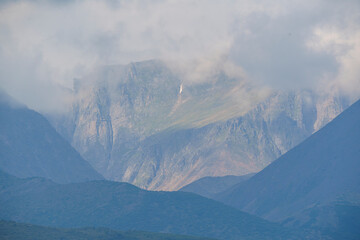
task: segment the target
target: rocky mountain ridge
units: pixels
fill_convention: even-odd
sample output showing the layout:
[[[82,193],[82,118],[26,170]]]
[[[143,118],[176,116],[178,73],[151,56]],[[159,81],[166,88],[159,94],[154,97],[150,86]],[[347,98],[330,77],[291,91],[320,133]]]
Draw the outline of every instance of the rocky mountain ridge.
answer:
[[[108,179],[119,181],[125,181],[146,189],[161,190],[176,190],[202,177],[209,176],[240,175],[259,171],[280,156],[316,131],[342,111],[347,106],[348,102],[336,94],[320,95],[312,91],[274,91],[269,95],[248,86],[240,79],[230,78],[222,73],[217,74],[212,81],[193,85],[185,85],[180,78],[159,61],[148,61],[122,66],[110,66],[75,82],[75,102],[72,109],[67,115],[60,117],[49,117],[54,126],[91,165]]]

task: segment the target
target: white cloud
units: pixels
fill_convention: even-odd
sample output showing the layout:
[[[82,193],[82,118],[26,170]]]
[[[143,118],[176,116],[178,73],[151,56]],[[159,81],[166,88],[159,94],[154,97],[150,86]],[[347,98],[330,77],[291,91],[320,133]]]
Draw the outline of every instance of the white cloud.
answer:
[[[329,87],[335,87],[349,95],[353,98],[358,98],[360,91],[360,25],[352,25],[350,22],[345,28],[337,26],[325,25],[314,28],[313,33],[313,38],[309,40],[308,47],[318,52],[324,51],[332,54],[335,58],[339,65],[339,68],[334,78],[326,79],[329,83]]]
[[[84,74],[98,65],[121,64],[155,58],[161,58],[171,63],[177,61],[189,81],[203,81],[220,64],[231,68],[233,73],[239,69],[241,75],[273,87],[311,87],[326,76],[343,88],[352,90],[353,95],[360,94],[360,90],[353,85],[358,85],[359,42],[359,4],[355,1],[278,1],[190,0],[177,1],[167,0],[139,1],[91,1],[7,1],[0,6],[0,83],[3,88],[20,100],[37,109],[48,109],[61,104],[61,98],[46,101],[42,99],[53,96],[61,96],[60,86],[71,88],[73,78]],[[331,36],[335,29],[349,29],[335,33],[340,37],[335,41]],[[334,45],[340,45],[346,50],[334,50]]]

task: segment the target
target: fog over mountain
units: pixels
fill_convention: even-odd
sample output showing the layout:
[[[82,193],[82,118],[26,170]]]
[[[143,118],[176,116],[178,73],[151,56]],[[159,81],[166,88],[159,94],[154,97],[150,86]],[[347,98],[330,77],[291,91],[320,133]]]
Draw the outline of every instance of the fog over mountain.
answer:
[[[40,232],[51,233],[48,238],[63,236],[71,238],[81,233],[106,237],[121,234],[118,230],[143,230],[195,235],[223,239],[293,239],[356,240],[360,234],[358,220],[360,209],[358,187],[359,166],[358,113],[360,90],[360,0],[272,0],[132,0],[69,0],[63,1],[41,0],[2,0],[0,7],[0,216],[16,223],[0,222],[2,226],[30,232],[30,239]],[[71,228],[82,227],[108,227],[112,230],[53,229],[46,226]],[[247,174],[256,174],[247,180]]]
[[[226,61],[233,66],[237,75],[244,76],[250,81],[273,88],[287,89],[312,88],[319,88],[326,91],[335,87],[355,99],[360,92],[359,75],[359,13],[360,5],[358,0],[338,1],[327,1],[323,0],[307,1],[296,0],[285,3],[279,0],[269,2],[265,1],[179,1],[156,0],[152,1],[23,1],[1,1],[0,6],[0,85],[11,95],[31,108],[41,111],[57,111],[64,110],[71,99],[64,88],[72,89],[74,78],[81,77],[92,71],[99,66],[124,64],[152,59],[160,59],[183,76],[188,83],[207,82],[209,75]]]
[[[93,167],[107,178],[118,181],[125,181],[147,189],[176,190],[202,177],[209,176],[240,175],[260,171],[271,162],[312,134],[340,113],[348,104],[347,99],[336,94],[322,95],[311,90],[293,91],[261,91],[242,79],[229,77],[225,71],[213,76],[213,82],[189,85],[181,82],[181,79],[160,61],[147,61],[121,66],[111,66],[76,81],[74,97],[76,100],[71,111],[61,116],[48,116],[56,129],[72,144]],[[243,96],[248,101],[242,101],[235,96]]]
[[[6,1],[0,3],[0,82],[2,88],[21,102],[47,116],[59,133],[98,171],[108,179],[131,182],[144,188],[175,190],[204,176],[240,175],[261,170],[272,161],[303,140],[333,118],[360,95],[359,55],[359,19],[360,5],[358,1],[293,1],[286,3],[279,1],[186,1],[92,1]]]

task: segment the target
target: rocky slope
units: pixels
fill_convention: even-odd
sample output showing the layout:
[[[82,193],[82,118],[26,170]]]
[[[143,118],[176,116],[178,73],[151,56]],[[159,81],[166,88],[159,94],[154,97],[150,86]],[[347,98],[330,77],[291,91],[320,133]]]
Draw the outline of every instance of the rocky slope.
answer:
[[[336,95],[320,96],[312,91],[284,92],[273,92],[269,95],[246,84],[242,79],[232,78],[221,72],[215,75],[211,81],[195,84],[184,83],[180,77],[169,70],[163,63],[156,61],[148,61],[124,66],[112,66],[101,69],[97,72],[76,81],[74,94],[77,100],[68,115],[60,117],[48,116],[58,131],[72,144],[91,165],[108,179],[129,182],[146,189],[176,190],[202,177],[209,176],[240,175],[259,171],[285,152],[299,143],[341,112],[348,103]]]

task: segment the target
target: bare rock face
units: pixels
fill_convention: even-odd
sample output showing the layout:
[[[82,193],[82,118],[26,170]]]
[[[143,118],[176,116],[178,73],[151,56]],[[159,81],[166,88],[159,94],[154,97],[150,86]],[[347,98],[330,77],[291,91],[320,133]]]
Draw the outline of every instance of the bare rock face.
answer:
[[[72,111],[66,116],[49,118],[56,128],[92,166],[108,179],[119,181],[125,181],[146,189],[159,190],[176,190],[202,177],[209,176],[240,175],[259,171],[280,156],[312,134],[336,116],[347,106],[347,102],[335,95],[320,96],[311,91],[283,92],[264,92],[248,85],[241,80],[232,78],[220,72],[210,81],[190,85],[168,69],[161,61],[148,61],[124,66],[111,66],[103,68],[94,73],[75,82],[74,93],[75,101]]]

